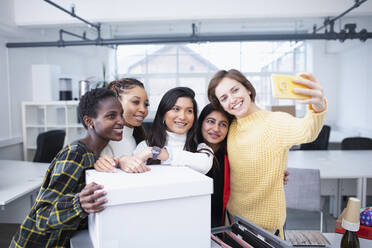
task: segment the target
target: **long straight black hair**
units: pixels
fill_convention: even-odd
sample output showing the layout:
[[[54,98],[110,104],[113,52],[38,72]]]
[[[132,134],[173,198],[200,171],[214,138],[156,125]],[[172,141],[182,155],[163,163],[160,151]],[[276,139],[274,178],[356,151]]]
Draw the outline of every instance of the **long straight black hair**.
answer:
[[[164,117],[167,112],[173,108],[177,101],[181,97],[185,97],[190,98],[193,104],[193,111],[194,119],[192,127],[188,131],[185,145],[184,150],[192,152],[196,152],[198,144],[196,135],[197,127],[197,114],[198,110],[197,108],[197,104],[195,100],[195,94],[193,90],[187,87],[177,87],[167,91],[162,98],[160,102],[154,119],[153,124],[150,129],[147,141],[148,146],[153,146],[164,147],[167,139],[167,128],[164,122]]]

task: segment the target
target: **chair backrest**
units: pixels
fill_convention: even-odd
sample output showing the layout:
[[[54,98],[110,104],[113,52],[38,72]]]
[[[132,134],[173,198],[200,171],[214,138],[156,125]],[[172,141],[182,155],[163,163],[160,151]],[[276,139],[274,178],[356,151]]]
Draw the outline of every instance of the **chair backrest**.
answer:
[[[372,148],[372,140],[371,138],[361,137],[350,137],[342,140],[341,145],[341,149],[344,150],[371,150]]]
[[[300,146],[300,150],[328,150],[329,139],[331,128],[330,126],[326,125],[324,125],[321,130],[317,138],[313,142],[302,144]]]
[[[46,162],[50,163],[56,155],[63,147],[65,137],[65,133],[66,134],[64,130],[51,130],[39,134],[37,138],[37,148],[33,161],[36,162]]]
[[[321,211],[320,194],[320,173],[319,169],[309,169],[291,168],[287,168],[288,172],[290,173],[288,183],[284,186],[285,190],[286,206],[287,208],[303,210],[312,211]]]

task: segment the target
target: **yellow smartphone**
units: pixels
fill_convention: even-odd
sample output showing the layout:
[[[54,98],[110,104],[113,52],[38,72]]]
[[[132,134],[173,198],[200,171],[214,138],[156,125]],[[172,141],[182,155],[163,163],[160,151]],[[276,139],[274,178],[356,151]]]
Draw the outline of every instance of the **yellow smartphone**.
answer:
[[[311,96],[294,93],[293,89],[296,88],[309,88],[301,84],[296,83],[293,81],[296,76],[291,75],[273,74],[272,75],[272,90],[273,96],[274,98],[291,99],[307,99],[311,98]]]

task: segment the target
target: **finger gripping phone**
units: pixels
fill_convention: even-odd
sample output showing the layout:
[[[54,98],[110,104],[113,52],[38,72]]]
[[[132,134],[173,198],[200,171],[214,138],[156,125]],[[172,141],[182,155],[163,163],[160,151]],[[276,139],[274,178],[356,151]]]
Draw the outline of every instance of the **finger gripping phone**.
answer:
[[[307,99],[311,98],[311,96],[299,94],[295,93],[293,89],[296,88],[309,88],[304,85],[300,84],[294,82],[294,78],[297,76],[290,75],[272,74],[272,90],[273,96],[274,98],[289,99]]]

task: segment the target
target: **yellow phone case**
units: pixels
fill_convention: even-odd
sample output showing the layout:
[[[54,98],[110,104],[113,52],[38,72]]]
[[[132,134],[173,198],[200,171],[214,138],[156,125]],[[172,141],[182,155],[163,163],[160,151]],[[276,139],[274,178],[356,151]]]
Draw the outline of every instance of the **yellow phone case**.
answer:
[[[293,81],[296,76],[289,75],[273,74],[272,75],[272,90],[273,96],[274,98],[291,99],[308,99],[312,97],[310,96],[299,94],[294,93],[293,89],[296,88],[309,88],[301,84],[298,84]]]

